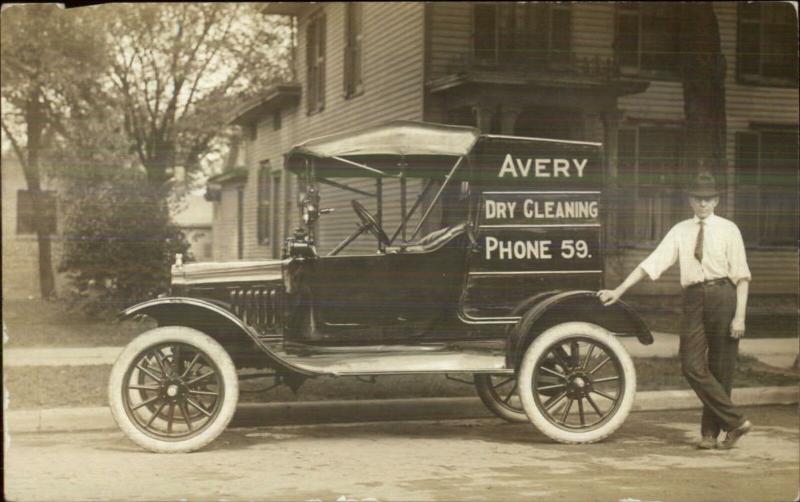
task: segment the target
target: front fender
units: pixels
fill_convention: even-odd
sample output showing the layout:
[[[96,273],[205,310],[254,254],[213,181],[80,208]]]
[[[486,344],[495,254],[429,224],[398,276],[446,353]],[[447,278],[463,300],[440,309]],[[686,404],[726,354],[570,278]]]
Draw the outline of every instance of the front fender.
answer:
[[[535,304],[527,310],[509,334],[507,360],[509,367],[517,367],[525,350],[536,337],[549,328],[563,322],[580,321],[598,325],[619,336],[636,336],[642,344],[648,345],[653,343],[653,336],[642,318],[629,306],[621,301],[610,306],[604,307],[593,291],[569,291],[551,296]]]
[[[189,297],[164,297],[143,302],[123,310],[118,316],[119,321],[139,315],[146,315],[155,319],[159,326],[171,325],[191,327],[205,333],[215,339],[228,350],[234,361],[253,358],[254,351],[260,349],[270,362],[270,366],[291,372],[306,375],[310,373],[282,359],[262,343],[255,331],[227,308],[223,302]]]

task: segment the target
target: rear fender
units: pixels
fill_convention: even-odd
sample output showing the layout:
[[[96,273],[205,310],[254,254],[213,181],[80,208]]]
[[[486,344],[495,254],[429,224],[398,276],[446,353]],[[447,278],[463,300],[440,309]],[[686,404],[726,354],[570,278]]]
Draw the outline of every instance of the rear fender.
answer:
[[[118,317],[119,321],[140,315],[150,316],[161,326],[184,326],[196,329],[210,336],[219,342],[229,353],[238,366],[246,361],[256,361],[265,356],[268,361],[267,366],[305,375],[311,374],[295,366],[280,358],[260,341],[256,332],[228,309],[224,302],[184,297],[164,297],[143,302],[123,310]]]
[[[594,291],[570,291],[550,296],[529,307],[509,334],[507,360],[508,366],[517,368],[525,351],[537,336],[549,328],[565,322],[585,322],[598,325],[618,336],[636,336],[642,344],[648,345],[653,343],[653,336],[642,318],[629,306],[620,300],[611,306],[603,306]]]

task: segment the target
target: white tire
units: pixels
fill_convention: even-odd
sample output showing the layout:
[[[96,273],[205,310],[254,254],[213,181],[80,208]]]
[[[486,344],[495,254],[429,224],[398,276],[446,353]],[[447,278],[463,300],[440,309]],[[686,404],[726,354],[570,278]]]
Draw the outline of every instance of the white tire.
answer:
[[[239,393],[236,369],[229,355],[217,341],[200,331],[186,327],[168,326],[153,329],[138,336],[122,352],[113,366],[108,386],[109,402],[113,417],[125,435],[142,448],[159,453],[179,453],[197,450],[207,445],[222,433],[235,413]]]
[[[529,421],[528,417],[523,408],[517,392],[517,381],[515,375],[501,375],[475,374],[474,377],[475,384],[478,395],[486,407],[497,416],[507,421],[514,423],[523,423]]]
[[[525,352],[518,373],[520,398],[525,412],[534,426],[549,438],[562,443],[577,444],[601,441],[618,429],[626,420],[634,401],[636,386],[635,369],[631,358],[620,342],[608,331],[597,325],[580,322],[569,322],[554,326],[537,337]],[[578,409],[572,408],[576,402]]]

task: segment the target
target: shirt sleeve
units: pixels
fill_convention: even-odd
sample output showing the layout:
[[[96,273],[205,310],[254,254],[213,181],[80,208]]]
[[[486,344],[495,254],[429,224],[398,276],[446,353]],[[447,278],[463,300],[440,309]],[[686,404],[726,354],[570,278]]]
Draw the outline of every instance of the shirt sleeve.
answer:
[[[747,263],[744,243],[740,231],[734,223],[731,229],[726,251],[728,266],[728,276],[734,284],[738,284],[739,281],[744,280],[751,281],[751,273]]]
[[[653,281],[657,280],[662,274],[665,271],[675,264],[678,258],[678,247],[676,227],[673,227],[667,234],[653,252],[639,265]]]

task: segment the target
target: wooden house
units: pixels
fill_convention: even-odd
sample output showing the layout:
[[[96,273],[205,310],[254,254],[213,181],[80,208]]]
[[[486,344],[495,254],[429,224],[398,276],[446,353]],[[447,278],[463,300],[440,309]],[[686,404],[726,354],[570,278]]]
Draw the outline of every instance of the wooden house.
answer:
[[[483,132],[603,142],[612,196],[607,202],[607,283],[614,284],[649,253],[672,224],[691,215],[679,186],[670,185],[668,173],[682,170],[685,127],[683,89],[677,66],[677,9],[667,3],[530,3],[519,2],[343,3],[276,3],[267,4],[266,13],[292,16],[295,36],[294,81],[274,86],[238,108],[232,122],[244,128],[243,161],[248,174],[242,193],[237,257],[248,259],[279,257],[282,240],[297,226],[296,182],[283,167],[283,155],[294,144],[317,136],[402,119],[480,126]],[[738,222],[745,236],[753,277],[751,291],[769,306],[777,301],[796,317],[798,285],[798,134],[797,15],[791,4],[714,2],[726,67],[727,161],[725,195],[717,212]],[[323,187],[322,196],[327,205],[344,209],[323,217],[320,251],[328,250],[352,230],[353,214]],[[399,222],[402,199],[421,188],[387,183],[382,188],[384,226],[392,229]],[[679,292],[677,269],[658,282],[641,284],[630,294],[642,298]],[[374,252],[374,243],[363,237],[350,252]]]

